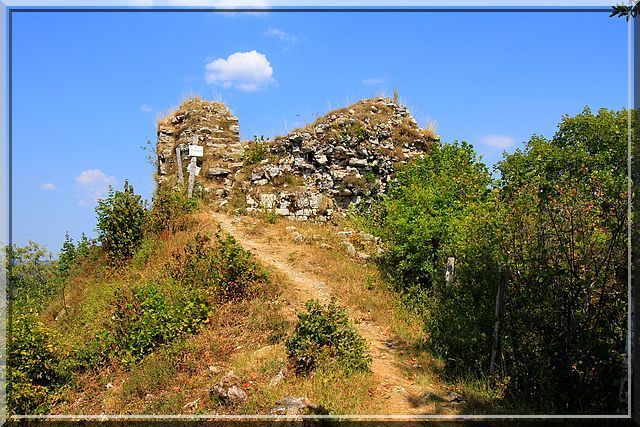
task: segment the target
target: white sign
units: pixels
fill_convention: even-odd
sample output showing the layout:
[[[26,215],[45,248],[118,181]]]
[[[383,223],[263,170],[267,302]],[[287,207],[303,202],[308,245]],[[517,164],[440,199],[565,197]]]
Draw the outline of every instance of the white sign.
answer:
[[[202,157],[203,155],[203,146],[195,145],[189,145],[189,156],[192,157]]]

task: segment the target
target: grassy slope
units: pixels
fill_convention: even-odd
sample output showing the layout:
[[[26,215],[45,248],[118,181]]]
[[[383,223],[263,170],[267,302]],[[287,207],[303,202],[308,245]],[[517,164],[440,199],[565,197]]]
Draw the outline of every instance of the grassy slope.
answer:
[[[76,375],[70,386],[60,391],[52,412],[58,414],[114,414],[267,413],[276,401],[285,395],[305,396],[337,413],[369,413],[381,410],[371,404],[370,396],[374,387],[368,374],[345,378],[338,374],[324,373],[301,378],[289,374],[281,383],[270,387],[269,383],[287,361],[283,340],[293,327],[295,312],[282,297],[286,290],[279,280],[277,272],[272,272],[270,284],[263,294],[252,300],[221,305],[215,308],[204,328],[197,334],[183,337],[154,351],[132,367],[110,364],[99,370]],[[182,232],[163,240],[147,241],[127,270],[120,272],[110,271],[101,257],[79,267],[68,283],[66,291],[66,309],[62,314],[63,302],[61,296],[51,302],[40,318],[51,328],[62,347],[69,350],[95,336],[111,313],[115,289],[119,287],[134,288],[150,281],[162,274],[162,267],[170,261],[171,253],[180,248],[195,234],[195,231]],[[243,381],[248,398],[239,405],[220,406],[210,401],[209,388],[230,370],[234,370]],[[207,231],[214,232],[216,226],[210,226]],[[163,289],[169,295],[176,290]]]
[[[385,335],[390,337],[397,352],[395,362],[409,382],[422,392],[422,396],[409,396],[411,412],[444,414],[469,413],[512,413],[514,408],[507,407],[485,383],[475,380],[467,381],[447,382],[442,374],[444,362],[429,355],[424,349],[424,335],[419,317],[402,305],[399,298],[382,279],[374,263],[349,256],[341,245],[344,238],[336,234],[341,231],[354,229],[355,225],[346,219],[329,223],[302,222],[280,219],[273,225],[263,216],[245,216],[237,222],[236,228],[253,242],[267,244],[272,247],[274,259],[279,255],[288,261],[294,271],[305,272],[311,277],[321,280],[342,305],[346,306],[353,323],[382,329]],[[371,401],[377,401],[378,413],[398,413],[398,409],[389,406],[389,389],[378,382]],[[358,251],[374,252],[372,245],[360,238],[355,230],[350,239]],[[449,392],[461,393],[466,400],[461,404],[451,404],[445,400]],[[305,243],[295,243],[287,227],[295,226],[298,232],[305,236]],[[201,217],[200,222],[207,221],[207,217]],[[423,398],[424,394],[431,397]]]
[[[234,414],[267,413],[276,401],[287,395],[303,396],[335,413],[371,414],[398,412],[389,405],[387,390],[372,373],[347,377],[333,373],[318,373],[305,377],[297,377],[289,372],[279,384],[269,386],[270,382],[287,362],[283,339],[292,331],[299,302],[293,300],[289,282],[278,270],[267,268],[271,281],[263,294],[251,300],[217,306],[199,333],[182,337],[150,354],[132,367],[110,364],[99,370],[77,375],[71,385],[61,391],[53,414]],[[349,258],[344,251],[320,248],[319,243],[327,243],[333,248],[340,248],[340,239],[336,234],[337,228],[328,224],[294,223],[308,240],[302,245],[292,243],[286,227],[293,224],[283,220],[271,225],[263,219],[246,217],[242,222],[244,231],[288,253],[288,260],[292,265],[309,271],[326,281],[331,288],[337,290],[340,303],[347,306],[354,322],[373,322],[384,326],[404,356],[397,363],[411,382],[434,395],[430,402],[418,402],[426,413],[453,413],[497,410],[491,406],[491,396],[481,388],[466,384],[446,385],[438,375],[441,364],[419,349],[423,339],[419,320],[404,309],[390,290],[386,289],[373,265]],[[55,333],[63,347],[70,349],[93,337],[110,315],[116,287],[134,288],[157,278],[171,258],[171,254],[192,238],[196,229],[167,238],[147,241],[125,271],[114,272],[105,267],[105,260],[99,257],[80,266],[67,285],[65,313],[60,314],[63,304],[61,297],[52,301],[40,317]],[[239,405],[220,406],[209,399],[209,388],[231,369],[242,379],[248,398]],[[207,213],[201,213],[198,219],[198,231],[216,232],[218,226]],[[449,390],[457,390],[467,397],[467,404],[453,405],[441,400]],[[162,290],[170,295],[177,290],[168,288]]]

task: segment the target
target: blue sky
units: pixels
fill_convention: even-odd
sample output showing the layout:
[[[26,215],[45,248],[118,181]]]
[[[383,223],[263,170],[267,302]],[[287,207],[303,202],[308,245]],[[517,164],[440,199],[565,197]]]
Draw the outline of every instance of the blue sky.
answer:
[[[489,165],[499,160],[503,150],[511,152],[535,133],[551,137],[562,115],[579,113],[584,106],[620,109],[627,104],[627,27],[622,19],[608,19],[608,13],[277,13],[256,14],[201,13],[13,13],[13,235],[16,245],[34,239],[57,252],[66,231],[76,240],[82,231],[95,236],[95,201],[110,183],[120,188],[127,178],[146,199],[153,193],[152,170],[141,147],[148,139],[155,143],[156,115],[168,112],[190,94],[224,101],[239,118],[242,139],[257,135],[274,136],[301,125],[337,107],[398,88],[400,100],[408,106],[422,127],[431,119],[444,141],[463,140],[471,142]]]

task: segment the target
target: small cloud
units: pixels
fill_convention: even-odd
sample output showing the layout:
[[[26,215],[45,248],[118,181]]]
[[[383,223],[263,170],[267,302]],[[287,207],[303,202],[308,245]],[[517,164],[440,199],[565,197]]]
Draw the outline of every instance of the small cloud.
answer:
[[[153,112],[153,107],[146,104],[143,104],[140,109],[141,112],[145,113],[149,113]]]
[[[298,37],[276,28],[269,28],[262,36],[275,38],[279,40],[288,44],[293,44],[298,41]]]
[[[380,85],[385,83],[386,81],[385,79],[379,78],[370,78],[362,80],[362,83],[366,85]]]
[[[43,190],[50,191],[58,190],[55,184],[51,183],[44,183],[38,186],[40,187],[37,187]]]
[[[494,147],[504,149],[511,147],[515,142],[514,138],[504,135],[492,134],[480,136],[480,140],[483,144]]]
[[[89,169],[81,172],[75,179],[79,207],[87,207],[98,201],[98,199],[104,198],[108,192],[109,186],[115,186],[117,182],[116,178],[112,176],[107,176],[105,173],[98,169]]]
[[[227,9],[269,9],[271,5],[270,1],[266,0],[129,0],[125,5],[141,7],[162,6],[185,7],[209,7],[222,10]],[[256,12],[220,12],[225,16],[248,15],[262,15],[267,12]]]
[[[221,85],[225,88],[235,87],[237,90],[249,92],[265,88],[270,85],[275,83],[273,76],[273,69],[266,56],[254,50],[247,52],[237,52],[230,55],[225,59],[219,58],[212,61],[205,66],[205,81],[209,84],[216,84]]]

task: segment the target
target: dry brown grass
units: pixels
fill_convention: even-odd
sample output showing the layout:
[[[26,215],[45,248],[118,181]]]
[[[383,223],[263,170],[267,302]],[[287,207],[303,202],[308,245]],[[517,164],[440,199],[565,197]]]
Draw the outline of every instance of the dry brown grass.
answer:
[[[265,266],[271,282],[255,299],[216,306],[204,327],[196,334],[184,337],[161,347],[130,369],[113,363],[99,370],[77,375],[73,384],[61,391],[53,412],[59,414],[92,414],[103,413],[126,414],[267,414],[276,401],[287,395],[304,396],[335,414],[393,413],[396,409],[389,402],[391,385],[381,383],[378,377],[369,373],[346,377],[338,373],[320,372],[307,376],[285,375],[284,380],[274,385],[269,384],[286,363],[285,338],[292,330],[301,301],[291,288],[290,277],[277,268]],[[268,245],[298,269],[324,282],[347,308],[353,322],[379,324],[394,341],[399,357],[395,360],[404,376],[419,388],[433,392],[433,402],[419,402],[420,410],[433,413],[454,413],[481,410],[491,404],[490,395],[479,385],[446,385],[439,374],[443,364],[417,348],[423,337],[419,320],[402,307],[397,298],[383,283],[374,265],[350,257],[341,246],[342,238],[336,234],[350,225],[345,221],[326,224],[280,220],[274,225],[256,216],[233,219],[245,236]],[[158,241],[151,246],[153,255],[126,270],[108,277],[102,273],[79,275],[69,287],[68,311],[74,315],[57,322],[51,318],[52,308],[47,313],[49,323],[69,346],[91,337],[109,312],[114,288],[118,286],[133,286],[155,280],[162,272],[162,266],[197,232],[215,233],[220,227],[209,212],[194,214],[198,227]],[[239,405],[220,405],[210,399],[209,389],[231,369],[241,378],[248,397]],[[450,390],[461,390],[469,396],[467,404],[451,405],[443,399]],[[306,237],[303,244],[294,243],[287,228],[292,224]],[[354,235],[350,240],[360,250],[370,250],[370,243]],[[330,248],[321,248],[320,243],[328,244]]]
[[[275,252],[283,253],[298,267],[312,273],[334,290],[344,305],[357,308],[362,314],[361,320],[375,319],[377,323],[387,325],[394,336],[405,342],[413,344],[421,339],[422,335],[419,319],[403,307],[391,290],[386,287],[375,265],[350,258],[341,246],[342,238],[336,234],[347,226],[347,222],[337,223],[320,223],[293,221],[282,218],[273,225],[259,217],[243,217],[242,226],[243,231],[253,238],[269,244]],[[288,226],[295,226],[305,237],[305,243],[294,243],[288,230]],[[354,233],[352,240],[357,248],[363,248],[364,242]],[[320,248],[321,243],[329,244],[330,248]]]

